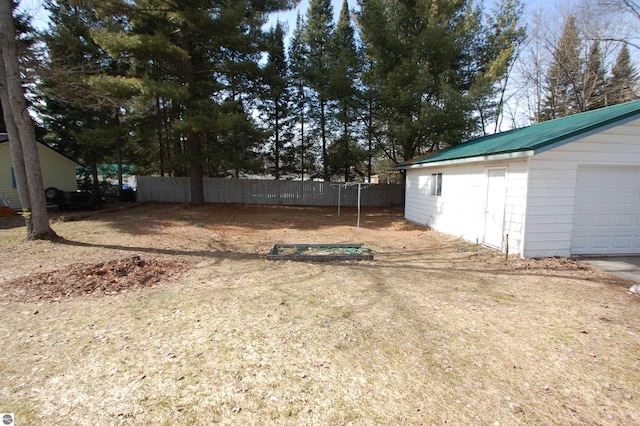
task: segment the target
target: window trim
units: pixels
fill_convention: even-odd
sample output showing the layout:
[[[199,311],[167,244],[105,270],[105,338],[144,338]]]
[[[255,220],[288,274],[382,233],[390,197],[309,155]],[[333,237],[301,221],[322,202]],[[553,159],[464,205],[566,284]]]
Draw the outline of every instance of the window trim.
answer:
[[[434,196],[438,197],[442,196],[442,178],[443,174],[441,173],[431,173],[430,196]]]

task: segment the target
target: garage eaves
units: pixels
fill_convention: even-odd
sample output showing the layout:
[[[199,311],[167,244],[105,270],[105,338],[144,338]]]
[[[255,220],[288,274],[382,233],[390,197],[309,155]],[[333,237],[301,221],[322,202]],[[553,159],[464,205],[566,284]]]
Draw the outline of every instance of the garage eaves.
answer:
[[[396,165],[396,169],[403,170],[415,168],[439,166],[476,162],[503,160],[528,157],[587,136],[624,123],[640,117],[640,100],[625,103],[576,114],[492,135],[476,138],[444,150]]]

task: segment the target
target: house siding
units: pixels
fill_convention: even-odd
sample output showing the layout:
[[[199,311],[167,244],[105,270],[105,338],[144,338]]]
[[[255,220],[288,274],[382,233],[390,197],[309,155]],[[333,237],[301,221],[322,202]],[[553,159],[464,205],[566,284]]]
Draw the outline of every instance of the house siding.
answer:
[[[528,204],[526,222],[527,226],[525,246],[522,254],[527,257],[560,256],[570,256],[578,166],[640,166],[640,145],[637,140],[640,135],[640,119],[638,119],[585,137],[576,141],[559,146],[532,157],[530,163],[530,179]]]
[[[528,165],[526,160],[509,162],[507,172],[507,195],[505,209],[505,234],[508,235],[509,252],[518,254],[522,252],[525,227],[525,217],[527,205],[528,177]]]
[[[13,188],[12,169],[12,164],[10,152],[10,148],[8,143],[2,143],[0,146],[0,194],[3,194],[8,197],[11,205],[13,208],[16,204],[19,206],[16,189]],[[1,201],[0,205],[2,205]]]
[[[38,152],[40,159],[44,188],[53,187],[66,191],[76,191],[77,187],[76,168],[78,165],[69,159],[63,156],[41,144],[38,144]],[[17,189],[13,188],[12,174],[12,164],[9,143],[2,143],[0,146],[0,194],[6,195],[10,202],[12,208],[17,209],[21,209],[21,204],[18,196]]]
[[[406,199],[405,218],[413,222],[428,226],[439,231],[457,236],[473,243],[481,243],[484,238],[484,225],[487,184],[487,170],[493,168],[506,168],[506,189],[505,200],[504,233],[509,235],[509,249],[511,253],[519,253],[522,249],[527,182],[527,160],[514,160],[505,162],[476,163],[464,165],[455,165],[444,167],[426,167],[407,170],[406,181]],[[442,173],[442,196],[430,195],[431,174]]]

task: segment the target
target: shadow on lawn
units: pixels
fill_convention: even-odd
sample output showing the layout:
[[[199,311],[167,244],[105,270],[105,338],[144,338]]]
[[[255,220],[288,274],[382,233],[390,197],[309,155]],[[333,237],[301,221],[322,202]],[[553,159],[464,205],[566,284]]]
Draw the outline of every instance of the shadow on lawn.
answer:
[[[420,276],[428,277],[432,274],[437,274],[452,282],[458,278],[480,274],[497,277],[504,276],[513,278],[534,276],[546,278],[558,278],[568,280],[590,281],[615,286],[628,287],[634,282],[609,274],[600,274],[594,269],[569,259],[561,258],[523,259],[513,257],[508,261],[504,261],[504,255],[497,252],[487,254],[477,257],[450,258],[436,251],[427,254],[423,251],[411,251],[376,252],[374,262],[366,262],[367,273],[382,276],[384,271],[409,271],[413,274]],[[492,251],[484,248],[482,250]]]
[[[340,226],[357,227],[357,207],[342,207],[340,217],[337,216],[337,207],[310,206],[245,205],[241,204],[206,204],[202,206],[192,206],[188,204],[168,203],[153,203],[135,203],[105,210],[63,213],[58,217],[57,221],[96,221],[105,222],[118,231],[130,234],[152,234],[159,233],[163,225],[172,222],[210,229],[221,227],[237,227],[258,231],[284,228],[289,229],[319,231],[326,228]],[[394,207],[361,207],[360,227],[375,230],[404,222],[402,210]],[[405,224],[404,227],[411,227],[415,225]]]
[[[413,274],[423,275],[436,274],[455,279],[457,274],[481,274],[500,275],[513,277],[534,275],[542,277],[593,281],[594,277],[590,276],[589,269],[570,267],[550,268],[542,266],[525,268],[520,264],[516,265],[503,262],[484,262],[481,266],[471,259],[451,259],[444,257],[428,257],[421,251],[405,251],[407,252],[377,253],[373,261],[361,261],[353,260],[322,262],[340,268],[360,268],[380,278],[384,276],[383,271],[390,272],[400,270],[411,270]],[[238,261],[262,260],[272,262],[266,258],[266,254],[240,252],[233,250],[185,250],[89,243],[62,239],[56,243],[70,246],[128,251],[136,254],[143,253],[170,256],[178,256]],[[598,282],[609,285],[628,287],[628,281],[614,276],[597,277]],[[528,259],[524,260],[535,265],[536,259]],[[277,260],[274,262],[292,262],[287,260]],[[303,265],[305,261],[294,261]]]
[[[257,260],[266,258],[266,252],[264,255],[260,254],[239,252],[230,250],[187,250],[167,249],[147,247],[127,246],[120,245],[100,244],[81,242],[62,238],[53,242],[55,243],[65,245],[80,247],[106,249],[128,251],[135,253],[146,253],[159,255],[176,256],[187,256],[194,257],[244,261],[251,260]]]
[[[17,215],[13,216],[0,217],[0,229],[10,229],[22,227],[26,227],[25,220],[21,215]]]

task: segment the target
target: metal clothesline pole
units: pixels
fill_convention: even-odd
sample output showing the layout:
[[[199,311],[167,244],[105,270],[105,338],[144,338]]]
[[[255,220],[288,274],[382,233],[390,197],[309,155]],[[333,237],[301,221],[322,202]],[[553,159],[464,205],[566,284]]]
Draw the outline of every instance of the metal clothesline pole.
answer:
[[[361,204],[361,191],[363,185],[369,185],[372,183],[366,182],[346,182],[346,183],[331,186],[338,186],[338,192],[339,190],[338,199],[338,217],[342,216],[341,215],[341,190],[343,186],[345,189],[349,186],[358,185],[357,206],[357,227],[360,228]]]
[[[361,188],[362,184],[360,183],[358,183],[358,203],[357,207],[358,211],[357,222],[357,226],[359,229],[360,225],[360,208],[361,192]]]

